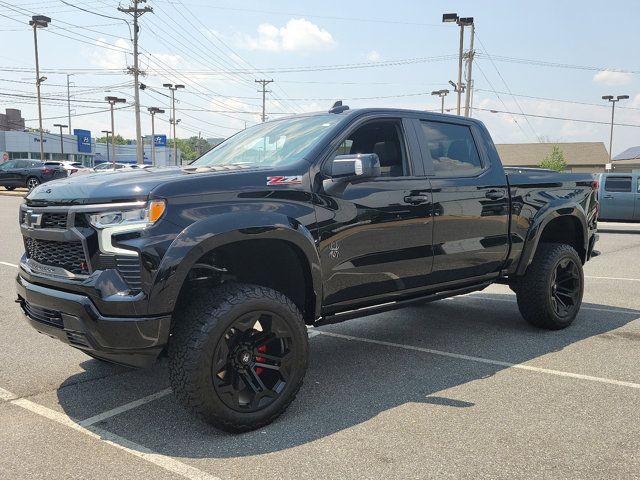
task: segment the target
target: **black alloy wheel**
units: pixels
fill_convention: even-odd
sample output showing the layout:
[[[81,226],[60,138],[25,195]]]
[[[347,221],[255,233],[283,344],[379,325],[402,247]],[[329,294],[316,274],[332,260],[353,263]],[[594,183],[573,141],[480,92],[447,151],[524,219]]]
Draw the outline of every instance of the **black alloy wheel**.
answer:
[[[557,315],[564,318],[571,314],[576,305],[578,304],[581,297],[581,286],[582,282],[579,268],[571,257],[567,257],[560,261],[555,268],[551,282],[551,301],[554,309]]]
[[[266,311],[256,311],[245,315],[236,320],[227,330],[223,338],[219,341],[214,354],[212,365],[212,380],[216,391],[222,400],[229,408],[242,412],[255,412],[263,409],[279,398],[285,389],[293,367],[292,362],[295,346],[292,341],[293,332],[279,315]]]

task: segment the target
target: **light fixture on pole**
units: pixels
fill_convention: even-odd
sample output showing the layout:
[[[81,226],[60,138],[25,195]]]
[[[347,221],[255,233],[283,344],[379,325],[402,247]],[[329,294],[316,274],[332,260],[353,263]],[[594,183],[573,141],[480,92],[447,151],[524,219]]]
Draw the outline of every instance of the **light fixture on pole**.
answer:
[[[444,104],[445,98],[448,94],[450,90],[444,89],[440,89],[442,90],[433,91],[432,90],[431,95],[438,96],[441,98],[441,113],[444,113]]]
[[[60,139],[61,155],[64,160],[64,155],[63,136],[63,128],[67,128],[68,126],[69,125],[58,124],[54,124],[54,127],[59,127],[60,129]]]
[[[473,17],[460,17],[455,13],[447,13],[442,15],[442,22],[447,23],[455,23],[460,27],[459,44],[458,75],[458,79],[454,90],[457,94],[457,114],[461,115],[461,98],[464,88],[462,82],[463,49],[464,47],[464,27],[467,26],[473,25]]]
[[[111,134],[113,133],[109,130],[102,130],[101,132],[106,134],[106,145],[107,159],[107,163],[109,163],[109,155],[110,157],[109,150],[109,134]]]
[[[608,100],[612,105],[611,119],[610,134],[609,157],[609,164],[612,160],[612,147],[613,135],[614,123],[615,105],[618,101],[623,100],[629,99],[629,95],[619,95],[615,97],[611,95],[602,96],[602,100]]]
[[[151,142],[152,154],[152,164],[155,168],[156,164],[156,157],[155,134],[154,117],[156,113],[162,114],[166,111],[157,107],[149,107],[148,110],[151,116],[152,138]]]
[[[185,88],[185,86],[180,84],[174,85],[170,83],[165,83],[162,87],[167,87],[171,91],[172,109],[172,115],[170,119],[170,123],[173,127],[173,146],[174,160],[176,165],[178,165],[177,151],[177,147],[176,126],[178,122],[176,121],[175,100],[175,91],[178,89]]]
[[[113,169],[115,170],[116,159],[115,146],[115,138],[114,115],[114,105],[118,103],[126,103],[126,99],[120,98],[113,96],[108,96],[104,98],[110,105],[111,119],[111,123],[112,141],[111,145],[112,149],[112,157]]]
[[[39,69],[39,61],[37,37],[37,28],[46,28],[51,21],[51,18],[40,15],[34,15],[29,23],[29,24],[33,29],[34,41],[35,57],[36,79],[37,100],[39,120],[40,144],[40,160],[44,162],[44,145],[42,119],[41,98],[40,86],[46,79],[46,77],[41,77]]]

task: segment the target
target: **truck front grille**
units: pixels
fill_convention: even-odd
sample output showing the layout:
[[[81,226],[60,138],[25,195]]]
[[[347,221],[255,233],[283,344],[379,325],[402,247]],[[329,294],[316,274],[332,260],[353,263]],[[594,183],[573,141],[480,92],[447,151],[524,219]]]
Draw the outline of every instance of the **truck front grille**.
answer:
[[[85,256],[83,247],[81,242],[64,242],[25,238],[25,245],[27,257],[41,264],[51,266],[62,268],[74,274],[83,275],[89,274],[87,262]]]
[[[66,229],[67,227],[67,217],[68,217],[66,213],[44,213],[42,219],[41,228]]]

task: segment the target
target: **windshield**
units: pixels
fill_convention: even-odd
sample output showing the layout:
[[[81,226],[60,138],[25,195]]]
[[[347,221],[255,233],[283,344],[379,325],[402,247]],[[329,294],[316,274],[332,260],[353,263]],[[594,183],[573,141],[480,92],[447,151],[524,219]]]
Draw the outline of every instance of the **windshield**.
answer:
[[[196,167],[234,164],[269,167],[274,166],[285,166],[293,164],[302,159],[314,145],[320,139],[335,125],[340,121],[342,117],[330,114],[305,117],[292,118],[261,124],[242,131],[208,152],[191,164]]]

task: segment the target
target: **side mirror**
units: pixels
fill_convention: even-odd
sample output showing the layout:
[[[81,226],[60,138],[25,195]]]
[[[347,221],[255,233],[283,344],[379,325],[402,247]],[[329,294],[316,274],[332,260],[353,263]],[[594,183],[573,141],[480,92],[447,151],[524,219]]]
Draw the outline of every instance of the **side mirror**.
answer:
[[[340,155],[335,157],[331,163],[329,175],[334,179],[347,181],[349,180],[369,178],[380,176],[380,162],[377,154],[360,154]]]

